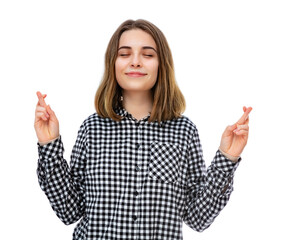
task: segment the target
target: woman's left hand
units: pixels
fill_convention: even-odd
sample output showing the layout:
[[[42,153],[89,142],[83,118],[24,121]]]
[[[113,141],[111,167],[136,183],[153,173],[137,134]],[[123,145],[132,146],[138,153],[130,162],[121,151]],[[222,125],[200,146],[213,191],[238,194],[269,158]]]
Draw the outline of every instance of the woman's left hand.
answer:
[[[224,132],[221,139],[220,150],[232,156],[236,157],[240,156],[243,150],[247,143],[249,132],[249,125],[248,127],[249,119],[249,113],[250,113],[252,109],[251,107],[245,108],[247,107],[243,107],[244,114],[242,116],[236,123],[232,125],[227,127]]]

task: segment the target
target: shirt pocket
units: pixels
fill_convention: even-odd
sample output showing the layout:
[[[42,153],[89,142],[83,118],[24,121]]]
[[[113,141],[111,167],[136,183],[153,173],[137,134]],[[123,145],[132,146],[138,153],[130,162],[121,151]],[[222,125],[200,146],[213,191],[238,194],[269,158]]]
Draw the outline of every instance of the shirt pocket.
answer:
[[[180,160],[181,150],[178,144],[167,143],[155,141],[153,141],[150,146],[150,153],[149,170],[148,174],[149,178],[158,180],[167,183],[173,183],[177,181],[178,180],[179,172],[179,166]]]

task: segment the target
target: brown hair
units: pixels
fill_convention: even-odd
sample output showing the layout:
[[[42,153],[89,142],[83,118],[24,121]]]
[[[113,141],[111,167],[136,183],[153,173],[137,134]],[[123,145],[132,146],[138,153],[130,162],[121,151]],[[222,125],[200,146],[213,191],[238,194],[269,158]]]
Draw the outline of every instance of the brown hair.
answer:
[[[148,121],[152,122],[157,120],[160,124],[160,121],[169,120],[180,117],[185,110],[186,105],[184,97],[176,83],[172,54],[167,41],[163,33],[153,24],[148,21],[141,19],[135,21],[130,19],[122,23],[113,34],[109,42],[105,55],[105,68],[103,77],[95,96],[95,107],[99,116],[111,118],[116,121],[120,121],[122,117],[116,114],[113,110],[117,107],[123,107],[120,98],[122,95],[122,90],[117,82],[115,72],[115,63],[117,56],[117,52],[119,45],[119,41],[122,34],[125,31],[133,29],[140,29],[151,35],[157,46],[157,50],[159,61],[157,80],[155,84],[151,90],[153,95],[153,105],[150,117]]]

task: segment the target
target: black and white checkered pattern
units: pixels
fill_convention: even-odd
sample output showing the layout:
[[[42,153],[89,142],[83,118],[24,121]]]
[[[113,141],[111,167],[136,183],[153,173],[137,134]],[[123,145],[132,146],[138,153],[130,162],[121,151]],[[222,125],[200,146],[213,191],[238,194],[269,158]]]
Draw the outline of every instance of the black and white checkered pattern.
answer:
[[[53,142],[40,147],[38,142],[39,157],[37,171],[40,186],[47,196],[53,209],[58,217],[66,224],[71,224],[81,219],[74,229],[73,240],[139,240],[182,240],[182,222],[197,231],[202,231],[210,226],[214,219],[220,212],[228,201],[233,188],[233,175],[241,159],[237,163],[233,163],[218,151],[211,164],[206,171],[202,150],[196,126],[185,116],[173,120],[163,121],[160,125],[156,122],[148,122],[149,115],[138,121],[122,107],[114,110],[124,118],[120,123],[108,118],[102,118],[95,113],[88,117],[81,125],[71,156],[70,168],[63,156],[64,149],[61,136]]]

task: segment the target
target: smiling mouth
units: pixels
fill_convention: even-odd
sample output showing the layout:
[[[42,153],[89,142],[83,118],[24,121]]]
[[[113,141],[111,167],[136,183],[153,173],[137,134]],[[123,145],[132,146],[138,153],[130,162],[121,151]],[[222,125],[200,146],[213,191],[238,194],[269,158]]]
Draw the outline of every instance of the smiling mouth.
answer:
[[[142,77],[148,74],[137,73],[133,72],[135,73],[126,73],[127,76],[132,77]]]

